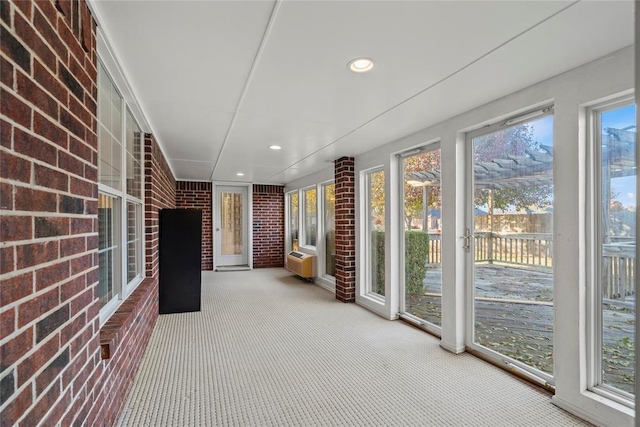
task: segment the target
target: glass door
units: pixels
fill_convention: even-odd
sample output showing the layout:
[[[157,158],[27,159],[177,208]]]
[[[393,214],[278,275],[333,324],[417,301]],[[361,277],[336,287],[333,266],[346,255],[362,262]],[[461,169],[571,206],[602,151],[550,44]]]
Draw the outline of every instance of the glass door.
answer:
[[[468,196],[468,225],[465,246],[469,254],[470,269],[468,295],[471,315],[469,347],[488,357],[550,383],[553,379],[554,310],[553,305],[553,161],[553,118],[549,107],[469,135],[471,178]]]
[[[248,266],[248,236],[247,229],[248,217],[247,198],[247,187],[219,186],[216,189],[216,202],[215,259],[216,267],[237,266]]]
[[[442,272],[440,260],[441,248],[441,223],[440,156],[440,145],[434,144],[411,152],[402,156],[403,207],[401,216],[402,220],[404,268],[404,276],[401,299],[401,315],[428,328],[432,326],[441,327]]]

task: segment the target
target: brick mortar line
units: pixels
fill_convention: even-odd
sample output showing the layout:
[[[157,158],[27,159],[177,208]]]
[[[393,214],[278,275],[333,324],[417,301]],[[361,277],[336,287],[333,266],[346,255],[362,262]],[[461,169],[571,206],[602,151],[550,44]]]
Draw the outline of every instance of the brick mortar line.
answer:
[[[0,217],[5,216],[13,216],[36,217],[59,218],[82,219],[87,219],[89,218],[94,219],[98,219],[98,214],[90,214],[92,215],[84,214],[62,213],[58,212],[38,211],[26,211],[18,210],[14,211],[5,209],[1,209],[0,212]],[[78,236],[98,233],[97,232],[93,233],[86,233],[71,235],[69,236]]]
[[[98,170],[98,166],[85,159],[80,157],[74,153],[68,148],[63,147],[48,139],[40,134],[36,133],[33,129],[27,128],[20,124],[8,119],[5,115],[0,115],[3,119],[9,123],[15,128],[53,147],[58,151],[61,151],[69,155],[87,165],[93,166]],[[12,153],[18,157],[27,159],[30,161],[41,163],[46,166],[54,166],[43,161],[16,151],[15,148],[11,149],[0,145],[0,150]],[[61,127],[61,128],[66,134],[68,138],[70,134],[77,139],[87,148],[91,150],[92,154],[98,154],[98,150],[94,149],[88,142],[83,140],[71,133],[68,129]]]
[[[96,184],[96,182],[83,176],[71,173],[71,172],[58,166],[33,157],[28,156],[19,152],[15,151],[15,149],[9,149],[4,147],[0,147],[0,152],[6,152],[24,160],[61,172],[70,177],[76,177],[92,184]],[[80,161],[85,165],[89,165],[98,169],[98,167],[75,155],[67,149],[54,144],[50,144],[59,151],[62,151]],[[9,179],[3,178],[0,180],[7,180]],[[15,181],[18,182],[25,184],[21,181]],[[47,189],[51,187],[43,187]],[[57,155],[56,157],[56,164],[57,162]],[[44,141],[42,142],[49,143]]]
[[[0,248],[6,248],[11,247],[22,246],[26,244],[34,243],[35,244],[40,243],[44,243],[67,240],[68,239],[80,237],[90,237],[94,236],[98,234],[98,232],[91,232],[93,233],[72,234],[56,236],[38,238],[18,240],[14,241],[4,241],[0,242]],[[4,214],[5,210],[0,212],[0,217],[13,216]],[[21,215],[19,216],[30,217],[26,215]],[[93,251],[91,251],[84,251],[89,253]],[[37,216],[33,216],[34,219]]]
[[[69,196],[85,200],[98,200],[97,197],[79,195],[71,192],[60,190],[53,188],[40,186],[35,184],[25,183],[21,181],[9,180],[4,178],[0,178],[0,183],[4,183],[24,188],[35,189],[35,190],[44,191],[58,195]],[[3,209],[2,211],[7,211]]]
[[[0,279],[5,280],[23,274],[30,272],[35,272],[62,262],[69,260],[69,261],[84,256],[91,254],[95,254],[99,253],[97,248],[90,251],[86,251],[81,253],[72,255],[43,263],[21,269],[0,275]],[[100,267],[97,264],[86,270],[82,270],[85,274],[91,271],[95,268]]]
[[[39,294],[45,293],[51,290],[55,287],[60,287],[86,274],[91,271],[95,268],[100,266],[95,266],[94,268],[78,273],[71,275],[60,281],[50,285],[47,287],[28,295],[13,302],[2,306],[0,313],[4,313],[5,311],[9,311],[9,309],[17,308],[25,302],[29,300],[34,298],[34,295]],[[12,277],[6,277],[12,274],[8,273],[0,276],[0,279],[7,279]],[[94,285],[93,283],[84,285],[86,289]],[[75,296],[65,301],[70,301],[74,299],[76,295]],[[40,270],[35,270],[30,273],[36,272]],[[29,272],[24,272],[20,274],[26,274]],[[13,275],[13,277],[18,275]]]
[[[25,325],[18,327],[10,334],[1,340],[0,341],[0,346],[3,346],[16,337],[28,330],[34,328],[38,321],[42,320],[50,314],[64,306],[69,304],[81,294],[79,294],[75,297],[67,300],[62,303],[59,303],[45,315],[42,315]],[[88,313],[88,311],[91,306],[90,305],[82,308],[76,315],[65,322],[50,334],[59,333],[67,326],[78,316],[84,312]],[[13,365],[19,365],[21,361],[27,358],[40,348],[42,342],[34,345],[32,349],[15,362]],[[100,317],[90,318],[87,314],[87,325],[91,325],[95,319]],[[13,302],[9,308],[10,309],[3,310],[2,314],[14,308],[18,308]],[[85,287],[85,290],[90,288],[92,285]],[[68,340],[68,343],[72,341],[73,337]],[[45,291],[50,291],[51,287]],[[19,321],[16,317],[15,322]]]
[[[25,325],[17,328],[14,332],[0,340],[0,347],[6,344],[14,338],[28,330],[33,329],[38,322],[44,319],[57,310],[66,305],[70,305],[70,302],[80,296],[82,294],[78,294],[75,298],[70,299],[58,304],[48,311],[41,314],[36,318]],[[41,343],[49,339],[36,343],[35,342],[32,349],[14,362],[11,366],[18,366],[24,359],[28,358],[26,354],[30,355],[41,348]],[[50,332],[48,338],[54,334],[59,332],[70,323],[68,320],[59,326],[54,330]],[[34,298],[40,296],[46,292],[43,290],[31,295]],[[91,306],[86,306],[81,309],[78,314],[88,310]],[[92,320],[87,323],[93,323],[93,318]]]
[[[50,97],[59,107],[63,108],[82,125],[85,129],[97,136],[97,133],[94,132],[92,128],[93,122],[89,125],[85,123],[82,119],[73,113],[68,106],[62,104],[58,99],[43,88],[35,78],[28,74],[24,73],[29,80],[40,89],[46,92]],[[24,98],[22,94],[17,91],[17,77],[16,80],[16,89],[10,88],[10,92],[33,112],[37,112],[47,119],[51,120],[54,124],[60,124],[60,117],[56,118],[51,116],[46,112],[40,109],[35,103]],[[84,101],[77,101],[84,108],[85,108],[91,117],[96,119],[96,124],[98,123],[97,116],[97,110],[95,116],[88,110],[84,104]],[[76,135],[70,130],[62,126],[59,127],[65,130],[69,135],[73,135],[81,140],[80,136]],[[0,116],[8,122],[15,123],[4,115]],[[55,75],[56,80],[60,81],[57,75]],[[0,86],[9,87],[4,84],[0,84]],[[32,113],[31,121],[33,121],[33,115]],[[58,116],[60,116],[60,111],[58,111]]]
[[[98,200],[98,198],[96,197],[80,195],[67,191],[59,190],[54,188],[41,186],[35,184],[25,183],[21,181],[9,180],[4,178],[0,178],[0,183],[4,183],[24,188],[34,189],[51,193],[58,195],[69,196],[85,200]]]

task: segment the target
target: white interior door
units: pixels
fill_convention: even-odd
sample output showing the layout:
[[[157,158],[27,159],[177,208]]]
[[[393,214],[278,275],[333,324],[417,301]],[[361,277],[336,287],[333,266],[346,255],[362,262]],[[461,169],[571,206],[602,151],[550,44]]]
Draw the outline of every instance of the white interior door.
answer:
[[[248,222],[248,188],[243,186],[216,186],[214,206],[216,214],[216,221],[214,234],[215,260],[216,267],[235,266],[248,266],[249,241]]]

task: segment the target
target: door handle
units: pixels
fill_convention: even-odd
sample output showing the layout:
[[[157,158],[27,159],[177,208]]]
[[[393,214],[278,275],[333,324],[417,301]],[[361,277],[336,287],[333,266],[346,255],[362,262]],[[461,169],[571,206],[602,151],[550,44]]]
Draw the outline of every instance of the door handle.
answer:
[[[475,236],[471,233],[469,228],[465,228],[465,234],[461,237],[464,239],[464,243],[463,247],[466,252],[468,253],[470,252],[471,238]]]
[[[220,231],[220,229],[218,228],[216,228],[216,231]]]

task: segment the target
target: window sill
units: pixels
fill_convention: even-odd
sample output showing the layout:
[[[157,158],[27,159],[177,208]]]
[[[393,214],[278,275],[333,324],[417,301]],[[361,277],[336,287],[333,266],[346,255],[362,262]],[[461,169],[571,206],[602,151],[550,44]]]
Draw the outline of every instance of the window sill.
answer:
[[[297,252],[300,252],[312,255],[317,255],[317,251],[315,246],[308,246],[302,245],[298,248]]]
[[[131,327],[135,324],[139,316],[145,307],[145,302],[149,300],[149,296],[155,287],[157,281],[151,278],[143,280],[141,284],[127,297],[100,329],[101,360],[110,359],[116,351]]]

